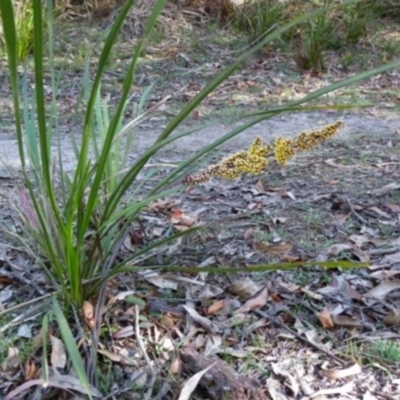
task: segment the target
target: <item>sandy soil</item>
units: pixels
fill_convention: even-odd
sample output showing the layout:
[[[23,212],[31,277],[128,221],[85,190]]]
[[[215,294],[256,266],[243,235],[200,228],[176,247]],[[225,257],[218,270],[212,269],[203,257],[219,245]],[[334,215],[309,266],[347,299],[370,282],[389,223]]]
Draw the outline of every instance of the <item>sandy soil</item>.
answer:
[[[233,138],[222,146],[223,152],[230,152],[247,147],[255,136],[260,135],[266,142],[278,136],[294,136],[303,130],[312,130],[339,119],[345,120],[346,126],[341,132],[338,140],[364,133],[380,135],[400,132],[400,116],[392,115],[385,118],[346,112],[347,113],[307,113],[283,114],[257,124]],[[221,137],[230,130],[240,126],[241,122],[224,124],[218,121],[210,126],[209,122],[203,124],[198,121],[190,121],[184,129],[205,125],[209,126],[199,131],[185,137],[167,147],[158,153],[156,160],[166,162],[172,162],[184,159],[188,153],[192,153],[209,144],[214,140]],[[12,128],[2,127],[0,131],[0,157],[2,161],[0,165],[0,177],[10,177],[10,166],[12,171],[19,169],[20,164],[18,154],[17,142]],[[132,158],[140,154],[151,145],[165,126],[162,121],[157,120],[145,124],[139,128],[132,151]],[[66,170],[73,170],[75,156],[73,150],[71,135],[75,135],[75,139],[79,140],[78,129],[72,128],[67,126],[62,129],[65,133],[62,140],[63,156]],[[55,142],[52,147],[54,156],[57,157],[57,146]]]

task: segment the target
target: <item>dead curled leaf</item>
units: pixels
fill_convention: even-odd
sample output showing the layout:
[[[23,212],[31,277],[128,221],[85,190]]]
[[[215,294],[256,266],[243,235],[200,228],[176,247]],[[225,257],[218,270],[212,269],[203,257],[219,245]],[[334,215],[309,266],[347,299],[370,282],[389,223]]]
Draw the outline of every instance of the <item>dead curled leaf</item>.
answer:
[[[330,380],[335,380],[358,374],[362,373],[362,369],[360,365],[356,363],[353,366],[343,369],[336,370],[324,369],[321,370],[322,375],[329,379]]]
[[[14,369],[19,367],[21,362],[19,355],[19,349],[16,347],[9,347],[8,350],[8,356],[3,360],[2,361],[0,367],[2,371],[9,372],[13,370]]]
[[[231,285],[226,289],[226,292],[235,296],[237,296],[241,299],[247,299],[262,290],[262,286],[254,282],[251,278],[246,277],[238,281]]]
[[[361,235],[353,234],[349,236],[349,240],[353,242],[354,244],[360,248],[366,243],[372,242],[370,237],[366,235]]]
[[[333,324],[332,317],[330,311],[326,306],[321,312],[317,314],[317,317],[321,324],[323,328],[328,329],[332,329],[334,326],[334,322]]]
[[[385,207],[386,207],[391,211],[396,213],[400,213],[400,205],[393,203],[385,203]]]
[[[343,244],[338,243],[340,244],[334,244],[327,248],[324,252],[327,256],[332,255],[332,256],[336,256],[343,251],[352,249],[351,248],[351,245],[347,244]]]
[[[179,357],[176,357],[171,363],[169,370],[170,373],[174,375],[180,374],[182,370],[182,363]]]
[[[178,282],[174,279],[170,277],[167,275],[161,275],[158,273],[154,271],[148,270],[144,270],[146,271],[141,271],[139,275],[141,276],[148,282],[159,288],[166,289],[177,290],[178,288]]]
[[[318,293],[333,295],[334,294],[341,295],[347,299],[351,299],[360,301],[362,300],[362,296],[347,282],[343,276],[339,275],[333,279],[331,285],[325,287],[318,290],[317,289]]]
[[[362,300],[362,296],[345,280],[343,280],[343,284],[341,293],[350,299],[355,300],[361,301]]]
[[[264,288],[257,293],[251,298],[247,300],[245,304],[237,310],[237,313],[244,313],[250,311],[254,309],[263,307],[266,303],[268,299],[268,290],[266,286],[264,286]]]
[[[49,378],[47,382],[47,386],[51,387],[55,387],[64,390],[73,392],[77,392],[85,395],[89,392],[92,398],[103,398],[102,394],[94,387],[91,385],[87,386],[80,383],[79,379],[73,376],[69,375],[56,374],[52,374]],[[7,394],[4,398],[4,400],[10,400],[14,399],[21,393],[32,387],[37,386],[43,386],[43,379],[33,379],[25,382]]]
[[[378,300],[383,300],[386,296],[388,294],[392,291],[398,289],[400,289],[400,280],[392,280],[394,281],[390,281],[382,282],[377,286],[366,293],[365,296],[367,298],[372,298]]]
[[[238,313],[238,311],[236,311],[232,317],[222,322],[221,322],[219,326],[223,329],[229,328],[240,325],[244,325],[245,322],[249,319],[247,315],[243,313]]]
[[[106,349],[100,349],[99,348],[98,353],[103,355],[112,361],[123,365],[130,365],[134,366],[137,365],[137,361],[122,354],[118,354],[114,352],[110,351]]]
[[[349,250],[362,262],[369,262],[370,258],[368,253],[360,249],[358,246],[350,244],[343,243],[335,244],[331,246],[324,251],[325,256],[336,256],[340,254],[340,253],[344,251]]]
[[[373,193],[374,194],[378,197],[383,196],[393,191],[394,190],[400,189],[400,184],[395,182],[393,182],[391,183],[386,185],[379,189],[374,190]]]
[[[339,387],[328,388],[324,389],[320,389],[309,396],[309,399],[318,400],[316,399],[321,400],[326,398],[325,396],[333,395],[337,394],[339,395],[343,395],[352,392],[354,388],[354,383],[355,382],[351,381]]]
[[[364,324],[356,318],[347,316],[339,315],[332,315],[332,320],[335,326],[339,327],[352,328],[360,329],[364,327]]]
[[[208,332],[213,334],[219,332],[219,328],[213,322],[197,313],[197,311],[191,306],[187,305],[183,305],[183,307],[196,323],[198,324],[208,331]]]
[[[95,324],[94,311],[94,307],[90,302],[85,300],[82,307],[83,314],[86,322],[88,326],[92,329],[94,328]]]
[[[354,168],[357,166],[355,165],[342,165],[337,163],[335,159],[326,159],[325,162],[328,165],[337,168],[344,168],[342,169]]]
[[[395,326],[400,324],[400,310],[398,309],[393,309],[384,317],[383,322],[384,324],[388,326]]]
[[[212,304],[206,309],[206,314],[208,315],[212,315],[217,313],[224,308],[225,302],[224,298],[216,301]]]
[[[181,202],[181,200],[174,199],[169,197],[165,197],[167,198],[160,199],[153,202],[147,207],[149,207],[149,211],[158,212],[167,212],[172,209],[178,207]]]
[[[50,334],[50,339],[52,347],[51,355],[50,360],[51,358],[51,364],[52,366],[55,371],[64,369],[65,368],[67,359],[66,354],[65,348],[63,342],[59,339],[51,335]]]
[[[316,315],[321,324],[323,328],[327,329],[331,329],[335,327],[339,327],[352,328],[360,329],[365,326],[357,319],[352,317],[342,315],[338,315],[334,313],[332,313],[327,307]]]
[[[186,215],[183,211],[179,210],[175,210],[172,214],[171,217],[171,221],[177,230],[183,230],[187,229],[191,227],[196,223],[197,219],[193,217]]]
[[[370,257],[368,253],[362,250],[358,247],[354,245],[350,247],[352,248],[351,249],[352,253],[358,258],[360,262],[365,263],[369,263],[370,261]]]
[[[27,381],[38,378],[40,371],[32,360],[28,360],[25,362],[24,369],[24,376]]]
[[[386,218],[390,220],[391,218],[390,214],[387,213],[379,208],[375,206],[373,206],[368,208],[369,210],[374,212],[380,216],[384,218]]]

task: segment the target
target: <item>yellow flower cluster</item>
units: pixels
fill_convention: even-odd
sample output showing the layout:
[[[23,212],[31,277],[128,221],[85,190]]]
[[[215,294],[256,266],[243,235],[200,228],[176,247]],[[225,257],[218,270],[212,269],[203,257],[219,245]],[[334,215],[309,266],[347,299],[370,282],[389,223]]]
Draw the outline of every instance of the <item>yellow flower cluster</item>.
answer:
[[[257,175],[263,173],[268,164],[268,157],[273,153],[276,162],[282,166],[286,165],[288,160],[294,156],[296,152],[308,150],[335,135],[340,128],[344,126],[343,121],[338,121],[321,129],[310,132],[302,132],[294,139],[290,139],[279,137],[275,139],[273,146],[263,143],[261,138],[257,137],[250,146],[248,150],[241,151],[233,154],[222,160],[220,163],[210,166],[206,169],[192,175],[188,175],[183,179],[183,183],[192,184],[197,184],[205,182],[213,177],[225,179],[234,179],[245,173]]]
[[[336,134],[340,128],[344,126],[344,121],[338,121],[334,123],[326,126],[324,128],[307,133],[308,132],[303,132],[298,135],[294,143],[295,148],[299,151],[306,151],[319,144],[330,138]]]
[[[187,176],[182,183],[198,184],[209,180],[210,178],[215,177],[225,179],[233,179],[238,177],[244,173],[254,174],[256,175],[263,172],[268,164],[268,158],[267,158],[272,151],[272,146],[268,144],[264,145],[260,137],[256,137],[248,150],[235,153],[222,160],[221,162],[195,174]]]
[[[337,134],[338,130],[344,126],[344,121],[338,121],[320,129],[309,132],[301,132],[294,140],[279,137],[275,139],[274,150],[275,161],[280,165],[285,166],[288,160],[293,157],[297,152],[310,150],[312,148]]]
[[[268,164],[268,156],[272,150],[271,145],[263,145],[262,141],[260,137],[257,136],[247,151],[242,151],[234,154],[221,161],[218,165],[212,166],[208,169],[209,174],[214,177],[219,177],[225,179],[233,179],[244,173],[259,174],[263,172]]]
[[[279,164],[283,166],[286,165],[288,159],[292,158],[295,154],[295,149],[293,143],[294,142],[290,139],[279,137],[275,139],[274,146],[274,151],[275,161]]]

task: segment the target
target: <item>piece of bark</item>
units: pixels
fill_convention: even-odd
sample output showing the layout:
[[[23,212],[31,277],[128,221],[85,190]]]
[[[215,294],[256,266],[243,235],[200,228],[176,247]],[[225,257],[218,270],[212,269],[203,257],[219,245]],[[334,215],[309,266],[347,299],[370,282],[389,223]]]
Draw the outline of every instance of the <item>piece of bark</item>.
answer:
[[[260,383],[256,380],[240,375],[220,359],[208,359],[193,349],[188,348],[181,351],[180,355],[182,362],[182,370],[188,374],[192,375],[214,364],[212,368],[203,376],[199,383],[199,389],[206,392],[211,400],[219,400],[223,399],[232,400],[267,400],[269,399],[262,389]]]

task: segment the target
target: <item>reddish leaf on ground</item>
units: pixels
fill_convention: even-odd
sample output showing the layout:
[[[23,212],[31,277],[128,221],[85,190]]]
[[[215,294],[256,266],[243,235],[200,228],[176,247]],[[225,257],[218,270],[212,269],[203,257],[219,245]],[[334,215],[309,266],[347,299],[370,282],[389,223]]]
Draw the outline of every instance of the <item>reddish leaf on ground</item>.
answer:
[[[332,329],[334,326],[334,322],[333,324],[331,313],[330,311],[326,306],[321,312],[317,314],[318,319],[320,322],[323,328],[328,329]]]

